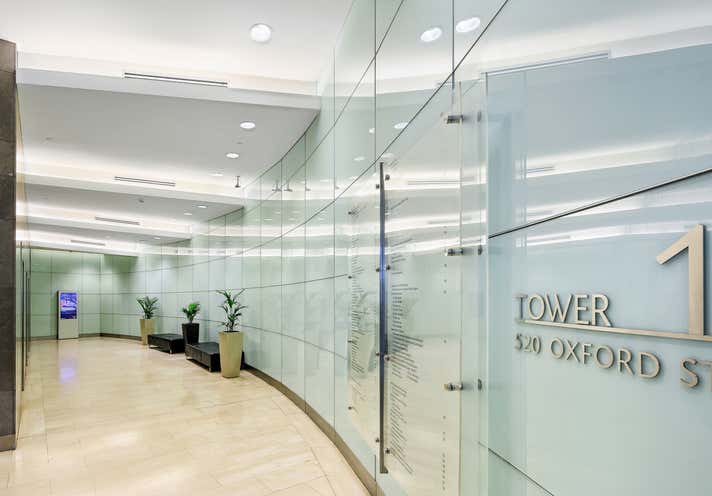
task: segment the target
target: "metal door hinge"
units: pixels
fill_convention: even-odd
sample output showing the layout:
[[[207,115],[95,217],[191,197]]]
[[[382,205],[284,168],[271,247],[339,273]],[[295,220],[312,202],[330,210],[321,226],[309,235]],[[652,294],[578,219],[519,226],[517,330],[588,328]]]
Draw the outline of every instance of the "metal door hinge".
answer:
[[[446,256],[454,256],[463,255],[464,253],[464,248],[460,247],[458,248],[448,248],[446,251]]]
[[[465,388],[464,387],[462,383],[446,383],[443,388],[447,391],[461,391]]]

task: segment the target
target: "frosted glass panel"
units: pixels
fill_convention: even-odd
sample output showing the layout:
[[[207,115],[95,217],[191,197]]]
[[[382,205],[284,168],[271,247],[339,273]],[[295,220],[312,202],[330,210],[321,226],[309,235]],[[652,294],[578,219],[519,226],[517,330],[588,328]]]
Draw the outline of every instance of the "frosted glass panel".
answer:
[[[282,383],[299,396],[304,397],[304,383],[305,379],[304,370],[304,342],[299,339],[294,339],[287,336],[282,336],[282,355],[283,359],[282,376]]]
[[[708,368],[699,368],[699,360],[710,360],[712,342],[689,341],[688,266],[694,255],[686,252],[661,265],[655,258],[700,223],[705,229],[699,243],[712,243],[712,211],[709,192],[712,188],[712,175],[708,174],[676,184],[490,240],[490,275],[489,295],[490,307],[490,359],[489,382],[498,386],[489,390],[489,447],[554,494],[600,495],[604,493],[657,495],[706,493],[712,490],[710,478],[700,476],[712,454],[709,443],[699,442],[712,436],[712,426],[703,412],[712,407]],[[526,318],[544,325],[521,324],[516,295],[542,295],[543,317],[528,317],[540,312],[537,298],[523,300]],[[615,333],[616,328],[674,333],[672,337],[653,337]],[[592,473],[606,473],[593,488],[579,483]],[[575,328],[546,325],[551,321],[578,324]],[[586,429],[560,429],[573,420]],[[558,297],[563,313],[550,317]],[[712,267],[708,264],[702,269],[707,280],[712,276]],[[566,304],[570,293],[580,310]],[[515,335],[522,334],[522,349],[517,349]],[[676,474],[672,477],[652,477],[648,474]],[[712,298],[708,293],[703,302],[709,308]],[[560,342],[565,352],[557,359]],[[706,333],[701,339],[712,340]]]
[[[282,270],[282,241],[278,236],[277,238],[264,244],[261,249],[261,255],[260,259],[261,265],[261,286],[275,286],[281,284]]]
[[[399,7],[391,25],[388,30],[388,35],[381,45],[376,60],[376,155],[382,153],[436,91],[439,84],[445,81],[453,70],[452,61],[452,2],[437,2],[430,0],[404,0]],[[425,36],[430,42],[423,42],[420,36]]]
[[[282,286],[282,322],[283,334],[291,336],[300,339],[304,340],[304,332],[305,290],[303,282],[295,284],[289,284]]]
[[[352,4],[335,49],[335,81],[336,117],[340,114],[345,104],[362,78],[365,70],[369,65],[374,57],[375,50],[374,43],[374,30],[375,0],[355,0]]]
[[[285,234],[282,239],[282,280],[284,284],[288,284],[305,281],[305,266],[304,253],[305,239],[304,237],[305,227],[302,225]]]
[[[321,349],[310,344],[305,344],[305,394],[307,403],[327,422],[333,426],[334,422],[334,354],[328,351]]]
[[[459,113],[459,106],[450,109],[450,102],[457,99],[448,87],[433,102],[444,105],[421,114],[405,134],[417,133],[414,138],[402,137],[409,147],[398,154],[394,165],[384,168],[390,179],[385,181],[386,207],[386,252],[389,269],[386,274],[388,300],[387,305],[388,359],[386,365],[384,446],[389,450],[385,462],[391,476],[411,495],[458,495],[459,480],[460,392],[446,390],[444,384],[460,382],[460,284],[462,256],[447,256],[447,249],[460,249],[460,204],[457,192],[460,181],[460,124],[447,124],[440,116],[443,112]]]
[[[305,266],[306,280],[322,279],[328,277],[333,277],[334,273],[334,207],[333,204],[321,211],[315,216],[309,220],[306,226],[306,251]]]
[[[334,278],[329,278],[320,280],[305,282],[305,337],[306,341],[314,345],[333,352],[334,348]]]
[[[306,167],[306,216],[309,218],[324,207],[334,199],[334,134],[332,130],[308,159]]]
[[[306,160],[306,137],[304,134],[293,146],[285,156],[282,161],[282,171],[283,179],[282,184],[286,186],[288,179],[293,176],[298,169],[302,168]]]
[[[709,88],[712,83],[712,46],[706,45],[644,55],[592,61],[492,76],[488,78],[488,106],[491,200],[491,232],[496,232],[537,220],[708,167],[710,163],[712,144],[712,100],[709,96]]]
[[[282,376],[282,336],[278,333],[271,332],[264,330],[261,335],[261,341],[260,345],[261,353],[261,361],[260,359],[261,370],[276,380],[280,380]]]
[[[305,180],[306,166],[302,166],[285,179],[282,194],[281,214],[282,222],[282,232],[286,234],[304,223],[306,219],[305,188]]]
[[[336,339],[337,364],[342,364],[346,370],[337,369],[337,409],[336,414],[337,430],[349,443],[370,471],[369,463],[375,463],[374,457],[378,447],[374,441],[379,435],[379,361],[377,355],[379,348],[379,275],[376,270],[379,264],[380,191],[374,187],[379,181],[374,175],[376,169],[372,166],[337,202],[338,221],[337,228],[339,242],[338,249],[346,253],[344,269],[348,275],[337,280],[336,307],[338,313],[336,317]],[[346,329],[346,342],[341,344],[342,326]],[[348,357],[344,362],[341,356]]]
[[[374,83],[374,65],[370,65],[351,98],[346,105],[335,127],[335,162],[336,196],[342,195],[345,189],[357,179],[365,169],[371,166],[375,159],[375,106]]]

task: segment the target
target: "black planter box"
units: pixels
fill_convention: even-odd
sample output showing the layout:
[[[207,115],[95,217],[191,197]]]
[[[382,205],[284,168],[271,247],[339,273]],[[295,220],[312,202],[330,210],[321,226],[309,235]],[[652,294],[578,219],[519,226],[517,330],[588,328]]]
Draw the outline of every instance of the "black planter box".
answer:
[[[186,345],[191,344],[197,344],[199,341],[199,323],[183,323],[182,328],[183,338]]]

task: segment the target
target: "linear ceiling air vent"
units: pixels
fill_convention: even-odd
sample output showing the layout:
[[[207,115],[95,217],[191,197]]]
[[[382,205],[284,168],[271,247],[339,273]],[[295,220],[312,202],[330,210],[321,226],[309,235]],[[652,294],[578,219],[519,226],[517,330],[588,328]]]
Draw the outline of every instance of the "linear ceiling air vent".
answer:
[[[177,186],[175,182],[167,181],[153,180],[149,179],[128,177],[120,176],[115,176],[114,179],[116,181],[134,183],[155,185],[162,186],[173,187]]]
[[[131,220],[117,219],[95,216],[95,220],[97,221],[114,223],[130,225],[140,225],[140,222]]]
[[[90,245],[97,246],[106,246],[106,244],[104,243],[96,242],[86,241],[71,239],[70,242],[76,244]]]
[[[228,83],[224,81],[220,81],[197,79],[158,75],[137,73],[128,72],[124,72],[124,76],[125,78],[157,81],[166,82],[187,84],[202,85],[207,86],[228,87]]]

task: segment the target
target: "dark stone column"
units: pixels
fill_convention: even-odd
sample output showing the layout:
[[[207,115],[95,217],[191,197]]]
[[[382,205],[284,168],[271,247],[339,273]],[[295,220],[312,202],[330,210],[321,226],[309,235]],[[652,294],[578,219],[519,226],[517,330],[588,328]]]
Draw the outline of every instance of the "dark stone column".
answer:
[[[0,312],[0,451],[15,448],[16,432],[16,302],[15,246],[16,212],[15,208],[16,194],[16,49],[14,44],[0,39]]]

